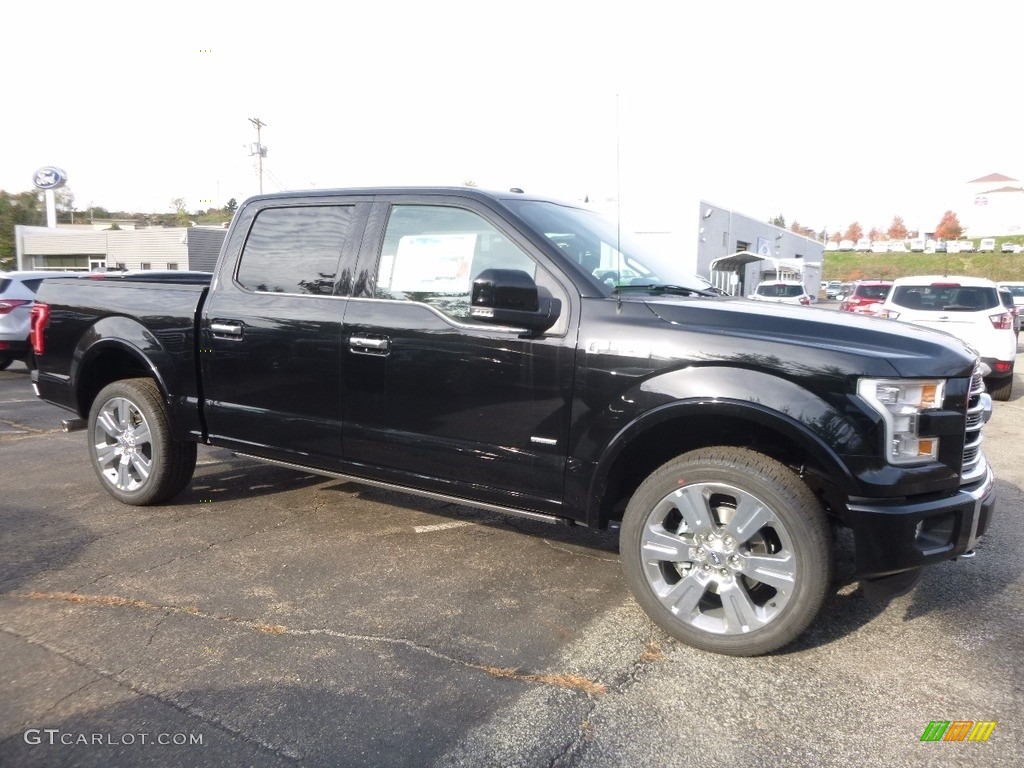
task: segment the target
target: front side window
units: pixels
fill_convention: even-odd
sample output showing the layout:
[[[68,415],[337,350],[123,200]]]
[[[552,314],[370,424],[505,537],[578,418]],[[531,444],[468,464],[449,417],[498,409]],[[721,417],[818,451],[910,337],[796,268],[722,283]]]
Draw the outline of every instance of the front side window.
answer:
[[[253,223],[240,258],[236,278],[238,284],[249,291],[304,295],[334,295],[341,256],[353,222],[354,206],[307,206],[287,208],[270,208],[260,211]]]
[[[396,205],[391,210],[378,267],[374,297],[424,303],[461,322],[469,321],[472,282],[484,269],[495,268],[521,270],[538,280],[537,264],[514,243],[478,214],[461,208],[419,205]]]

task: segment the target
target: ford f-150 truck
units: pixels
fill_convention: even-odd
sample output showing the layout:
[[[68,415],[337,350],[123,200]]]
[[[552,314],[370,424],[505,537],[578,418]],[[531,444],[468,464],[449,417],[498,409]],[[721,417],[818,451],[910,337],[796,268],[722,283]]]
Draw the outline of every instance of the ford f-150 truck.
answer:
[[[765,654],[795,639],[817,615],[832,584],[857,580],[884,596],[911,588],[922,567],[972,553],[994,510],[993,477],[981,449],[983,426],[992,412],[973,350],[946,334],[875,318],[725,297],[679,267],[677,257],[650,251],[592,210],[520,192],[493,193],[467,188],[398,188],[300,192],[253,197],[237,210],[213,276],[194,273],[46,280],[33,314],[34,382],[39,397],[77,413],[100,484],[128,505],[160,504],[186,488],[195,468],[197,443],[219,446],[269,462],[531,518],[619,530],[620,554],[627,580],[640,605],[667,633],[699,648],[734,655]],[[839,538],[853,549],[847,574],[836,565]]]

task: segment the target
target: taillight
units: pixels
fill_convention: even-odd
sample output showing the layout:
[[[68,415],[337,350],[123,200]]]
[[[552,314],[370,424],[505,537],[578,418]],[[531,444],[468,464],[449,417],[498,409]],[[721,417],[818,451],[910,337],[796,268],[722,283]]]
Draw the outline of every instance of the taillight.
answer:
[[[31,300],[7,299],[3,300],[0,300],[0,315],[5,315],[17,308],[31,303]]]
[[[1013,328],[1013,318],[1011,312],[1003,312],[998,314],[988,316],[994,328],[1000,330],[1008,330]]]
[[[35,354],[38,356],[42,355],[44,351],[44,331],[48,324],[50,316],[50,309],[48,304],[36,302],[32,308],[30,320],[30,329],[29,340]]]

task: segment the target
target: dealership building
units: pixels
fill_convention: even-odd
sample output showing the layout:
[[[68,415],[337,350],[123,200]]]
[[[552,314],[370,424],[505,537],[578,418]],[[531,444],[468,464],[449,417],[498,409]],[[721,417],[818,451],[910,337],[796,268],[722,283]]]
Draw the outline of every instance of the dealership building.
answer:
[[[730,294],[742,296],[751,294],[760,281],[774,279],[800,279],[810,295],[817,296],[821,279],[824,244],[816,240],[703,200],[700,202],[696,271]]]
[[[16,270],[100,271],[113,270],[192,270],[213,272],[227,228],[220,226],[163,227],[136,228],[131,221],[97,221],[91,224],[44,227],[19,225],[15,227]],[[119,229],[110,229],[116,224]]]

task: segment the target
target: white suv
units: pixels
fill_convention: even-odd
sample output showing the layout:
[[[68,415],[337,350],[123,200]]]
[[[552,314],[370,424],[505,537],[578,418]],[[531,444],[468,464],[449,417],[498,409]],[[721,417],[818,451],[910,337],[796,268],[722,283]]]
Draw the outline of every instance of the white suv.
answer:
[[[1014,305],[1016,306],[1018,314],[1016,330],[1018,334],[1024,322],[1024,282],[1003,281],[998,283],[999,288],[1008,290],[1012,296]]]
[[[880,316],[941,330],[959,338],[975,349],[980,356],[986,385],[994,400],[1008,401],[1011,394],[1016,353],[1016,341],[1012,314],[1003,306],[995,282],[982,278],[951,276],[915,276],[896,279],[881,309]]]
[[[760,283],[756,288],[754,294],[747,297],[754,300],[804,305],[806,306],[812,304],[812,298],[807,292],[803,284],[799,281],[779,280],[768,280]]]
[[[0,370],[5,370],[16,358],[29,362],[31,357],[28,341],[30,315],[36,292],[42,280],[48,277],[67,276],[67,272],[44,271],[34,272],[0,272]]]

